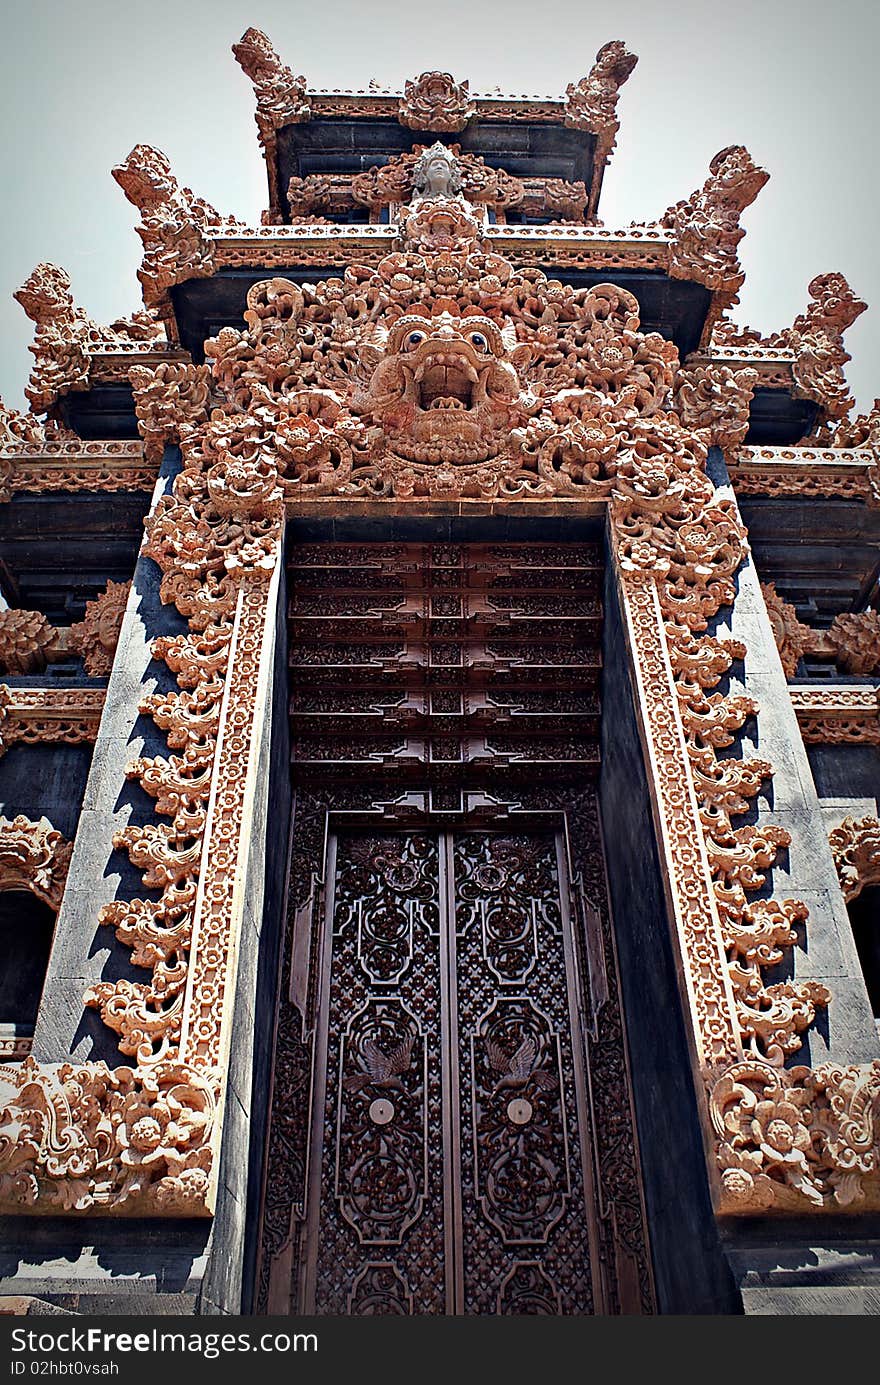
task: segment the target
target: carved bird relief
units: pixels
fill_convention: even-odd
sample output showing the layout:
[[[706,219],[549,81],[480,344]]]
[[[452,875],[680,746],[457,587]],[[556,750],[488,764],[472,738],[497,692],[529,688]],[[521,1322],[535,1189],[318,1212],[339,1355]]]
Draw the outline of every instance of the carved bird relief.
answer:
[[[368,1072],[346,1075],[343,1079],[343,1085],[346,1090],[352,1092],[360,1091],[365,1087],[372,1087],[387,1090],[396,1090],[406,1094],[406,1089],[398,1076],[410,1068],[413,1035],[409,1035],[397,1045],[390,1055],[386,1055],[372,1039],[363,1044],[363,1053]]]
[[[557,1078],[547,1069],[535,1067],[538,1054],[538,1046],[533,1036],[526,1036],[512,1056],[490,1039],[485,1040],[491,1068],[502,1075],[493,1089],[493,1096],[504,1090],[520,1091],[531,1081],[541,1090],[553,1090],[557,1084]]]

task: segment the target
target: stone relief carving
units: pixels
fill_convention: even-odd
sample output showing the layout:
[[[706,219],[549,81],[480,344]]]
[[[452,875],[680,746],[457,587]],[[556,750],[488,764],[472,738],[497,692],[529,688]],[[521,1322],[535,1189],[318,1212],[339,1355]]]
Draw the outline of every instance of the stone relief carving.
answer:
[[[475,107],[470,98],[468,81],[457,83],[449,73],[431,71],[422,73],[417,79],[406,81],[403,98],[399,104],[398,117],[400,123],[410,129],[440,133],[455,133],[463,130],[475,112]]]
[[[0,684],[0,756],[14,744],[66,743],[71,744],[93,743],[96,738],[106,691],[101,688],[30,688]]]
[[[799,620],[794,607],[776,592],[775,583],[761,583],[761,585],[771,626],[786,678],[790,679],[795,677],[800,660],[810,647],[811,630]]]
[[[880,744],[880,689],[876,686],[822,684],[818,686],[794,686],[789,689],[804,741],[808,743],[841,744]]]
[[[387,257],[374,272],[349,271],[340,289],[333,281],[301,288],[279,278],[254,287],[249,294],[246,333],[226,329],[205,346],[219,386],[246,411],[259,399],[265,420],[273,419],[274,445],[287,495],[608,495],[613,480],[617,450],[663,402],[672,380],[675,348],[657,334],[638,333],[638,306],[631,294],[609,285],[578,291],[551,284],[540,271],[517,272],[499,256],[446,249],[438,254],[407,252]],[[254,422],[239,418],[227,424],[239,450],[254,433]]]
[[[41,673],[49,663],[67,660],[76,655],[82,656],[85,672],[92,676],[107,676],[110,671],[131,584],[110,581],[102,594],[87,603],[84,619],[70,627],[54,627],[42,612],[11,608],[0,611],[0,671],[9,674]]]
[[[754,390],[759,378],[757,372],[748,368],[734,370],[727,366],[714,364],[680,368],[675,376],[674,407],[684,427],[701,433],[709,445],[719,446],[729,458],[734,458],[745,438],[749,425],[749,408]]]
[[[130,581],[122,583],[108,581],[104,591],[95,599],[87,602],[84,619],[71,627],[70,634],[72,645],[81,655],[85,672],[91,676],[109,676],[111,671],[131,585]]]
[[[35,339],[29,349],[36,359],[25,393],[34,413],[45,413],[55,405],[60,395],[87,388],[93,356],[101,349],[134,350],[139,346],[164,345],[164,330],[149,312],[140,310],[130,318],[118,320],[107,327],[100,327],[73,303],[69,275],[54,264],[40,263],[14,296],[35,325]],[[41,435],[25,416],[3,408],[4,431],[29,442],[36,442]],[[69,431],[56,422],[50,425],[54,439],[71,437]]]
[[[232,48],[232,52],[245,74],[252,81],[257,101],[256,120],[261,144],[266,152],[274,151],[276,131],[287,124],[303,122],[311,118],[305,78],[294,76],[291,69],[282,63],[267,35],[252,26]]]
[[[694,280],[717,293],[716,310],[735,304],[745,276],[738,259],[737,247],[745,232],[739,223],[740,215],[755,199],[770,175],[756,165],[744,146],[730,146],[718,152],[711,161],[709,175],[701,188],[669,209],[659,223],[671,232],[669,272],[673,278]]]
[[[620,89],[630,76],[638,61],[637,56],[629,52],[621,41],[611,41],[600,49],[590,73],[578,82],[569,84],[566,91],[565,124],[575,128],[585,130],[597,136],[597,168],[609,161],[619,127],[617,108]]]
[[[210,275],[214,269],[212,235],[241,225],[235,218],[221,216],[213,206],[178,184],[165,155],[149,145],[139,144],[134,147],[124,161],[112,169],[112,174],[130,202],[141,212],[141,222],[137,229],[144,247],[144,256],[138,273],[147,306],[158,304],[168,288],[186,279]]]
[[[121,1066],[111,1070],[103,1063],[66,1063],[45,1067],[28,1058],[21,1065],[0,1067],[0,1204],[20,1211],[54,1213],[109,1211],[119,1215],[205,1216],[212,1154],[210,1143],[216,1112],[217,1082],[210,1075],[170,1062],[144,1072]]]
[[[815,629],[799,621],[793,606],[778,595],[772,582],[762,586],[776,642],[787,678],[795,677],[799,661],[806,653],[817,659],[831,659],[844,672],[863,677],[880,671],[880,612],[870,609],[860,612],[841,613],[836,616],[827,630]]]
[[[868,886],[880,884],[880,821],[874,816],[868,815],[860,819],[848,817],[828,835],[841,888],[847,902],[854,900]]]
[[[209,367],[170,362],[161,364],[154,370],[141,366],[132,367],[129,372],[139,430],[144,440],[144,457],[151,462],[161,462],[165,446],[172,442],[179,443],[186,433],[207,418],[211,400]]]
[[[69,867],[72,845],[52,825],[44,816],[35,822],[21,814],[12,819],[0,818],[0,890],[28,890],[57,912],[60,906]]]
[[[13,675],[42,672],[48,663],[68,659],[74,651],[71,645],[71,630],[54,628],[42,612],[10,608],[0,611],[0,671]]]
[[[149,520],[145,551],[162,569],[162,596],[188,620],[188,634],[157,639],[153,650],[178,677],[178,690],[145,698],[140,708],[168,733],[169,754],[134,761],[129,771],[155,799],[162,821],[126,828],[116,839],[142,871],[150,898],[114,901],[101,911],[150,980],[97,983],[87,995],[141,1069],[65,1065],[13,1074],[1,1128],[0,1165],[8,1204],[201,1212],[207,1207],[212,1103],[217,1093],[234,879],[270,580],[277,562],[285,498],[609,498],[613,536],[656,771],[655,789],[668,830],[671,884],[723,1182],[723,1211],[842,1204],[868,1194],[876,1148],[871,1114],[880,1069],[782,1068],[828,993],[814,983],[765,982],[806,917],[802,903],[750,898],[789,839],[782,829],[734,826],[772,770],[768,763],[722,755],[757,704],[716,690],[743,647],[709,634],[711,621],[734,596],[733,578],[745,554],[745,531],[732,500],[718,496],[705,474],[706,447],[723,426],[708,397],[716,386],[740,395],[750,381],[678,375],[676,350],[656,334],[641,333],[636,299],[610,284],[576,291],[470,245],[437,249],[429,226],[400,251],[313,286],[270,278],[250,290],[245,330],[224,329],[206,348],[214,387],[208,413],[206,375],[146,374],[136,380],[140,421],[151,448],[171,434],[181,396],[189,414],[178,433],[184,468]],[[677,274],[732,296],[740,285],[738,217],[767,177],[739,147],[718,155],[704,188],[666,215]],[[178,187],[161,156],[139,145],[118,179],[144,212],[145,292],[156,294],[192,273],[209,273],[214,212]],[[633,61],[611,46],[569,100],[572,123],[589,121],[592,102],[616,128],[612,102]],[[80,1163],[57,1158],[53,1111]],[[261,81],[276,75],[271,49],[251,46],[268,64]],[[456,203],[449,179],[430,201]],[[129,1099],[137,1118],[115,1117]],[[736,447],[742,414],[727,441]]]
[[[785,345],[794,353],[793,372],[796,396],[812,399],[819,403],[829,418],[841,418],[849,412],[853,402],[842,369],[851,358],[842,345],[843,333],[866,308],[866,304],[854,296],[845,277],[837,272],[814,277],[809,286],[810,303],[805,313],[797,317],[792,327],[781,334]]]

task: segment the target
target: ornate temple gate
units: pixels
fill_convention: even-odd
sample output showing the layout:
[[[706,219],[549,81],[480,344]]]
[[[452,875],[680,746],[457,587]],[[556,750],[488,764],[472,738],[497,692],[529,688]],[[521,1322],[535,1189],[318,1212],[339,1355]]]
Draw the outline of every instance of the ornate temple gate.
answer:
[[[598,544],[556,545],[399,544],[319,545],[295,548],[288,569],[292,754],[296,794],[288,932],[283,956],[263,1227],[260,1310],[330,1313],[571,1313],[651,1311],[652,1298],[595,794],[598,752],[602,560]]]

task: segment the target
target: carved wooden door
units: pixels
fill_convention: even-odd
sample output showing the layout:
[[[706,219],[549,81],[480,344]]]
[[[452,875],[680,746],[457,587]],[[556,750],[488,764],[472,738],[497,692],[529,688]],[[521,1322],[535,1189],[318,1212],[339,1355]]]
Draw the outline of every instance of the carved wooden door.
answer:
[[[595,1264],[595,1229],[576,954],[571,935],[562,838],[551,832],[434,831],[383,834],[341,833],[330,844],[324,952],[320,971],[308,1191],[302,1256],[301,1311],[331,1314],[591,1313],[591,1264]]]

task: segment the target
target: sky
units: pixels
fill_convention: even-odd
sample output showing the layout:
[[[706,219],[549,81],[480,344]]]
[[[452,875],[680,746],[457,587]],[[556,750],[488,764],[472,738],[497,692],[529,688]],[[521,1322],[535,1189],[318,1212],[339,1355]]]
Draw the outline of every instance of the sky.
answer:
[[[139,307],[137,214],[109,173],[138,141],[155,145],[168,155],[177,178],[223,211],[256,225],[268,200],[264,166],[256,135],[253,90],[229,50],[250,24],[267,31],[283,61],[315,87],[360,87],[371,79],[395,86],[427,69],[445,69],[477,90],[557,94],[588,71],[601,44],[621,38],[640,60],[619,98],[619,141],[604,183],[599,215],[608,227],[654,218],[703,182],[713,153],[729,144],[743,143],[772,176],[744,218],[740,257],[748,276],[733,318],[766,332],[787,326],[806,304],[808,283],[818,272],[841,270],[870,308],[847,333],[848,377],[860,410],[880,394],[880,256],[877,252],[877,64],[880,6],[861,0],[738,0],[722,4],[708,0],[456,0],[406,5],[393,0],[97,0],[7,0],[0,102],[0,176],[4,203],[0,245],[0,398],[22,408],[33,328],[11,295],[40,260],[67,268],[77,303],[101,323]]]

